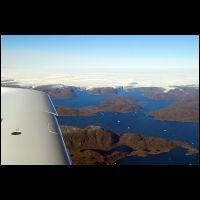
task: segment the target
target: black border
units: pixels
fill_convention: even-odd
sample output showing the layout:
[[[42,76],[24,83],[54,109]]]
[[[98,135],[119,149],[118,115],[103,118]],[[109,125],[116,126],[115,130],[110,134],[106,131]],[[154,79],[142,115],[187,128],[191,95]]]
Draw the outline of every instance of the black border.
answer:
[[[42,177],[47,179],[55,179],[59,178],[68,179],[81,178],[94,180],[97,179],[104,179],[110,178],[114,180],[123,179],[127,180],[127,179],[131,180],[132,179],[142,181],[143,179],[155,181],[157,179],[171,180],[172,178],[175,182],[177,178],[177,180],[188,179],[194,181],[198,181],[200,177],[200,170],[199,165],[188,166],[184,165],[140,165],[142,166],[137,165],[99,166],[92,166],[88,165],[82,166],[67,166],[45,165],[47,166],[39,165],[30,165],[24,166],[20,165],[16,166],[17,165],[9,166],[1,165],[1,178],[6,178],[10,177],[17,178],[29,177],[33,178]]]
[[[194,4],[192,5],[186,4],[184,8],[182,4],[176,5],[163,4],[160,9],[156,6],[153,8],[145,3],[139,7],[135,4],[129,7],[117,9],[113,7],[107,8],[107,5],[103,5],[105,9],[89,12],[83,8],[77,10],[71,9],[70,5],[56,10],[57,7],[51,9],[46,5],[33,5],[32,11],[22,6],[21,10],[13,5],[13,9],[9,12],[6,6],[4,12],[1,12],[1,35],[36,35],[87,35],[180,35],[199,35],[199,25],[198,6]],[[144,184],[150,181],[156,182],[169,180],[170,184],[177,183],[186,185],[193,183],[199,179],[199,166],[1,166],[1,177],[4,180],[19,180],[24,178],[33,179],[39,183],[39,177],[55,185],[58,179],[62,179],[69,183],[82,179],[82,183],[101,180],[108,184],[112,181],[118,183],[120,178],[125,181],[129,181],[134,185],[140,183]]]
[[[120,4],[118,9],[115,9],[115,5],[99,5],[94,8],[92,7],[85,8],[85,6],[75,9],[69,5],[57,8],[56,3],[53,10],[46,5],[33,5],[32,10],[22,6],[20,11],[19,6],[9,11],[2,9],[1,14],[2,18],[1,23],[1,34],[26,34],[24,35],[31,34],[32,35],[37,34],[46,35],[50,34],[57,35],[118,35],[126,34],[135,35],[151,35],[186,34],[190,34],[194,35],[199,34],[199,16],[198,5],[181,2],[180,4],[173,2],[173,4],[168,3],[161,5],[156,5],[151,2],[134,2],[134,4],[129,6],[124,7]],[[81,4],[77,2],[78,5]]]

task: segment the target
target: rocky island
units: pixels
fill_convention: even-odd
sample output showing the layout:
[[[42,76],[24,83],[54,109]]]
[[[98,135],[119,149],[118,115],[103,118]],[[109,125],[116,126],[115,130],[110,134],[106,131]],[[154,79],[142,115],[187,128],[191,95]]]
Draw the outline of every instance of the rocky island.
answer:
[[[173,86],[171,87],[173,88],[166,92],[164,88],[158,87],[137,87],[139,88],[129,87],[125,89],[129,92],[139,92],[143,93],[146,97],[157,100],[175,100],[176,102],[168,107],[153,111],[149,112],[146,112],[146,115],[149,115],[155,117],[155,119],[160,120],[172,121],[187,122],[194,122],[199,123],[199,88],[195,86],[191,85],[188,86]]]
[[[174,121],[187,122],[194,122],[199,123],[199,98],[195,97],[197,98],[190,98],[184,99],[179,101],[173,105],[167,108],[163,108],[159,110],[148,112],[146,114],[154,117],[158,120]]]
[[[121,113],[132,112],[143,109],[142,108],[142,107],[134,104],[140,102],[131,97],[121,96],[115,96],[111,98],[103,101],[104,104],[97,105],[81,108],[76,108],[61,106],[56,106],[56,109],[59,116],[94,116],[95,114],[96,113],[101,111],[110,112],[119,112]]]
[[[166,108],[162,108],[162,109],[149,112],[145,113],[148,115],[155,117],[155,119],[160,120],[172,121],[189,122],[194,122],[199,123],[199,88],[189,87],[178,87],[172,90],[171,90],[166,93],[156,93],[158,94],[150,95],[149,97],[157,99],[172,99],[176,100],[176,103],[175,103],[170,106]]]
[[[127,133],[123,135],[110,131],[98,126],[88,126],[84,128],[80,128],[69,126],[61,126],[62,131],[65,143],[71,155],[72,161],[74,165],[112,165],[118,160],[127,156],[139,156],[143,157],[154,154],[158,154],[164,152],[168,152],[174,148],[178,147],[186,149],[186,155],[191,155],[197,153],[198,149],[192,147],[188,144],[184,142],[178,141],[167,140],[163,138],[154,137],[141,135],[134,133]]]

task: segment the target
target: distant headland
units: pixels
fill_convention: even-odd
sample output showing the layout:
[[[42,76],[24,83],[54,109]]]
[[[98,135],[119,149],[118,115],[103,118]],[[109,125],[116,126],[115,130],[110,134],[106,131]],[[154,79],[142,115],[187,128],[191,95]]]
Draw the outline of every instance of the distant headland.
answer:
[[[127,87],[121,87],[128,92],[138,92],[143,93],[146,97],[158,100],[176,100],[176,103],[169,106],[169,107],[145,113],[148,115],[154,117],[158,120],[174,121],[185,122],[194,122],[199,123],[199,86],[195,85],[191,85],[175,86],[177,85],[170,86],[168,90],[164,88],[160,87],[135,87],[134,85],[130,85]],[[22,86],[12,79],[6,79],[1,82],[1,86],[8,87],[18,87],[39,90],[48,93],[51,97],[56,98],[71,98],[76,97],[76,92],[82,90],[87,90],[90,95],[116,95],[115,99],[109,100],[103,104],[96,106],[92,106],[85,108],[78,109],[61,106],[57,106],[57,110],[60,115],[67,116],[89,116],[94,115],[97,111],[115,112],[129,112],[138,110],[143,108],[138,106],[129,104],[125,96],[121,101],[116,87],[100,87],[87,89],[83,87],[67,86],[60,84],[56,84],[42,85],[34,87],[26,86]],[[117,102],[119,103],[112,103]]]
[[[134,104],[139,102],[139,101],[133,98],[125,96],[122,96],[118,95],[120,96],[115,96],[104,101],[103,100],[103,104],[97,105],[81,108],[75,108],[63,106],[56,106],[56,109],[59,116],[91,116],[96,115],[94,114],[101,111],[110,112],[117,112],[121,113],[132,112],[143,109],[142,108],[142,107]]]

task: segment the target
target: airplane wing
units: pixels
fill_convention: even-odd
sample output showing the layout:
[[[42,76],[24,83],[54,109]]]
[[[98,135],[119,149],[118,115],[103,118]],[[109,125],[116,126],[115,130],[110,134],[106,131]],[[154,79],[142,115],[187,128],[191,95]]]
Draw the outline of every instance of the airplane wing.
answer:
[[[54,165],[71,164],[71,160],[67,149],[65,145],[61,131],[56,118],[57,113],[53,104],[50,98],[46,93],[30,89],[12,88],[5,87],[1,87],[1,165]]]

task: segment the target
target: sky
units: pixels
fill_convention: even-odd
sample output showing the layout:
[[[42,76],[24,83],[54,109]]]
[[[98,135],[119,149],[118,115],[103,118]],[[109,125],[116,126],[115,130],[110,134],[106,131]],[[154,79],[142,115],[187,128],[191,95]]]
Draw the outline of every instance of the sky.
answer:
[[[65,74],[73,72],[78,73],[115,73],[117,74],[124,73],[135,74],[133,73],[142,74],[180,74],[198,77],[199,65],[199,36],[195,35],[15,35],[3,35],[1,38],[1,71],[4,72],[9,70],[13,72],[17,71],[21,72],[54,73],[61,73]]]
[[[90,88],[92,87],[113,86],[128,86],[137,81],[137,86],[158,86],[168,88],[173,85],[184,85],[199,84],[199,36],[195,35],[3,35],[1,38],[1,80],[11,79],[21,85],[27,85],[60,84],[78,86]]]

